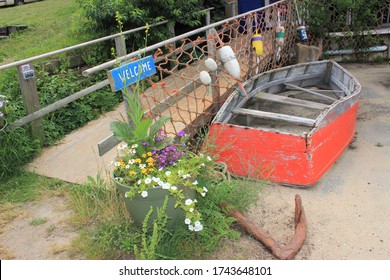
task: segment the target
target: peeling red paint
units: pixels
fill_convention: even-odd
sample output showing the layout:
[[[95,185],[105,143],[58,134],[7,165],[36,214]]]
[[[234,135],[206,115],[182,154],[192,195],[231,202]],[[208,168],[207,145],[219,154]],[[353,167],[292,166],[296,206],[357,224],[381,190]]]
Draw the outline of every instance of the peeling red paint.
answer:
[[[246,176],[257,179],[265,179],[271,181],[290,185],[309,186],[315,184],[334,163],[349,144],[354,136],[358,104],[358,100],[353,106],[332,122],[309,136],[303,136],[279,133],[271,131],[260,130],[253,128],[248,129],[243,127],[234,125],[213,123],[210,128],[210,134],[209,138],[216,145],[216,151],[220,156],[218,160],[226,162],[231,173],[241,176]]]

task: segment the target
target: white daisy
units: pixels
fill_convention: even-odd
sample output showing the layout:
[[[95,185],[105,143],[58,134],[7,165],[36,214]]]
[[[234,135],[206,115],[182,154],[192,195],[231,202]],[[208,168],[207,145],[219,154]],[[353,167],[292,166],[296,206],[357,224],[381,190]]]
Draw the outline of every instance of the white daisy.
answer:
[[[185,201],[185,205],[189,206],[190,205],[193,203],[192,199],[188,199]]]

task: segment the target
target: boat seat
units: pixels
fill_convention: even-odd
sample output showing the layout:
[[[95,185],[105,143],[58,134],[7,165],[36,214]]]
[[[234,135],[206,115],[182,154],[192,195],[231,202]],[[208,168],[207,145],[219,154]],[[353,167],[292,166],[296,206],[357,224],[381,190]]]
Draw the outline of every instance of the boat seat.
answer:
[[[328,105],[321,103],[306,100],[284,96],[282,96],[275,94],[271,94],[263,92],[259,92],[254,96],[255,98],[270,101],[277,102],[285,104],[294,105],[308,108],[313,109],[323,110],[329,107],[328,106]]]
[[[300,117],[277,113],[273,113],[269,112],[254,110],[250,109],[238,108],[233,110],[234,115],[235,114],[240,114],[250,116],[267,119],[276,120],[280,120],[306,126],[310,126],[311,127],[315,125],[316,121],[313,119],[311,119]]]

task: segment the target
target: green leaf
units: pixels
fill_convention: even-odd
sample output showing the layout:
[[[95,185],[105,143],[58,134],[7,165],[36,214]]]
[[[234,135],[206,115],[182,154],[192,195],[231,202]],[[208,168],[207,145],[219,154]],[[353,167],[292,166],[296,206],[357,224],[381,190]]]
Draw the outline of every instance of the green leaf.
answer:
[[[146,119],[142,119],[134,131],[135,136],[139,139],[144,139],[147,137],[149,128],[152,123],[152,119],[148,119],[150,118]]]
[[[130,124],[124,122],[116,121],[117,122],[112,122],[110,125],[110,127],[116,139],[120,140],[121,141],[130,142],[133,140],[134,136],[134,131]]]
[[[162,116],[150,126],[149,135],[153,136],[154,135],[156,134],[159,129],[161,129],[164,124],[168,121],[172,119],[170,116]]]

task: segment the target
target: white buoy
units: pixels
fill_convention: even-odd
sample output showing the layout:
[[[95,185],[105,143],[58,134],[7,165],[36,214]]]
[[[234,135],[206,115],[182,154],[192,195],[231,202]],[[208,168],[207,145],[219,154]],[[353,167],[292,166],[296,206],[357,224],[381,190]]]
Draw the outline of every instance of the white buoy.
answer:
[[[213,71],[217,71],[218,67],[218,66],[215,60],[211,58],[207,58],[205,61],[205,66],[206,66],[208,70]]]
[[[218,50],[218,56],[228,74],[234,78],[239,80],[240,78],[240,66],[234,53],[231,47],[229,46],[224,46],[219,49]]]
[[[211,78],[208,72],[204,71],[201,71],[199,75],[200,80],[205,86],[206,84],[206,86],[211,84]]]

